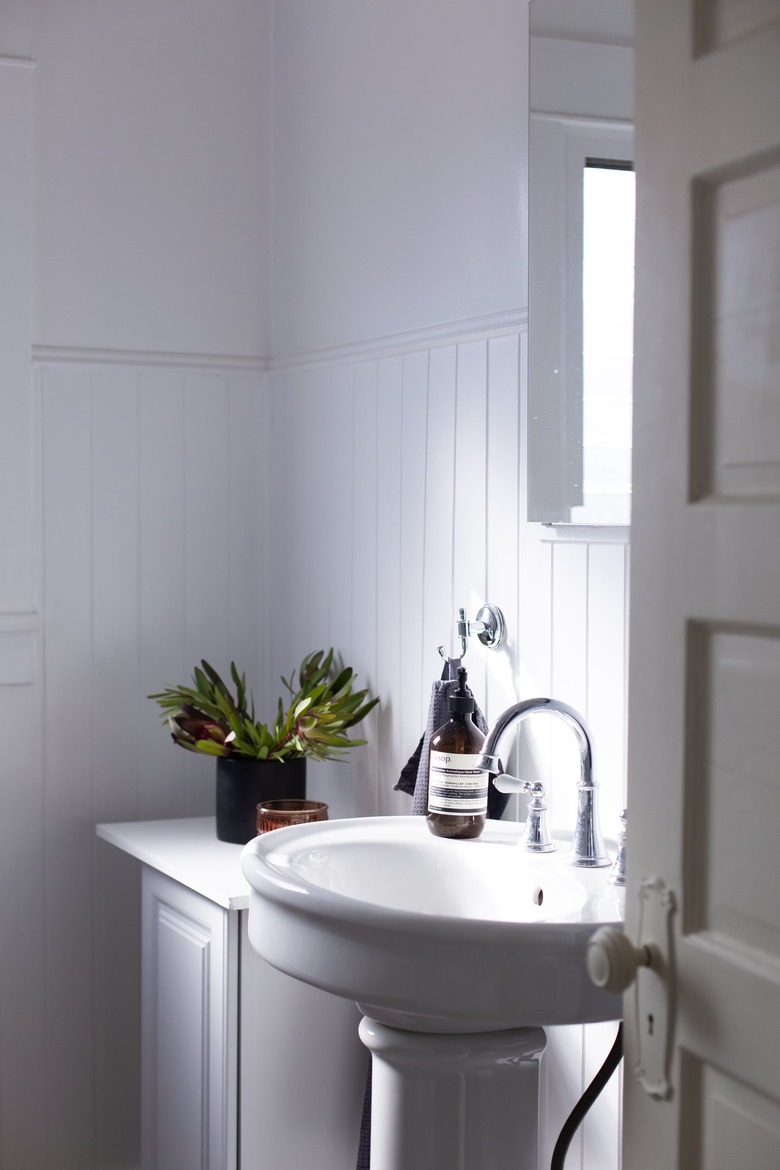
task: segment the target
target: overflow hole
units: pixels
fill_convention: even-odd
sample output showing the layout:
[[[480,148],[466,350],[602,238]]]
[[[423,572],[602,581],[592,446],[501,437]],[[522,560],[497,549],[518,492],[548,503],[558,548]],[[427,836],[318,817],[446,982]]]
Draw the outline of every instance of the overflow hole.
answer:
[[[533,892],[532,897],[533,902],[538,906],[542,905],[544,898],[544,893],[542,887],[536,887]]]

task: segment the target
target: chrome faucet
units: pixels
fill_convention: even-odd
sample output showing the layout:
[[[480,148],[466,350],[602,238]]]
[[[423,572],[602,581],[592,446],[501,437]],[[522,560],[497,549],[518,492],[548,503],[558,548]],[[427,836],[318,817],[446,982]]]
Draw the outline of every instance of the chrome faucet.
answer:
[[[548,698],[532,698],[515,704],[500,715],[489,731],[483,745],[483,757],[492,757],[486,765],[495,774],[499,758],[498,747],[506,732],[516,723],[532,714],[545,711],[560,718],[574,731],[580,751],[580,777],[578,783],[578,800],[577,817],[571,849],[566,861],[573,866],[592,868],[609,865],[611,860],[606,852],[599,827],[597,805],[597,785],[593,777],[593,759],[590,733],[584,720],[574,709],[562,702]],[[529,810],[526,838],[529,848],[543,853],[554,847],[543,826],[545,810],[543,785],[528,783],[500,773],[494,779],[495,788],[505,792],[530,792],[533,798]]]

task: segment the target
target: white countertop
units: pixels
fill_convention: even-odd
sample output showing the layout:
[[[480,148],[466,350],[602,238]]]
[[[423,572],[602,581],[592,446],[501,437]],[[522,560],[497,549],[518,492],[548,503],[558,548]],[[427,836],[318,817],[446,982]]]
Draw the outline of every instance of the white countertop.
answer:
[[[248,908],[250,887],[241,873],[240,858],[243,846],[219,841],[216,836],[215,817],[208,817],[100,824],[95,828],[99,837],[224,908],[241,910]]]

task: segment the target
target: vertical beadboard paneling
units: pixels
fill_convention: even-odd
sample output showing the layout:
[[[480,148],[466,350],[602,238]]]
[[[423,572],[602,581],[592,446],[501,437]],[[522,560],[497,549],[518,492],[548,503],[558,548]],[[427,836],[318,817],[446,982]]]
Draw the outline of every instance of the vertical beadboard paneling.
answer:
[[[518,589],[519,605],[517,633],[517,690],[520,697],[552,694],[552,554],[550,546],[544,538],[546,530],[539,525],[526,523],[527,505],[527,427],[520,430],[519,463],[519,540],[520,544]],[[520,419],[527,419],[527,336],[525,332],[518,337],[519,354]],[[533,761],[526,749],[526,740],[523,736],[519,761],[524,770],[522,775],[533,775]]]
[[[294,662],[290,657],[295,648],[289,643],[297,628],[295,609],[295,558],[301,554],[296,551],[295,516],[300,453],[300,440],[293,420],[300,416],[302,394],[292,374],[279,373],[274,380],[271,404],[270,473],[266,480],[271,499],[271,530],[262,547],[263,568],[271,591],[269,598],[271,612],[269,621],[260,623],[260,652],[270,661],[266,681],[277,694],[279,673],[286,677]]]
[[[312,766],[312,791],[331,801],[334,816],[409,809],[409,799],[391,788],[421,733],[431,680],[441,672],[436,646],[449,639],[457,605],[496,600],[508,617],[509,649],[494,655],[473,640],[467,661],[472,679],[479,678],[493,714],[517,696],[550,692],[586,710],[593,725],[606,807],[622,800],[626,561],[623,545],[550,539],[548,531],[524,522],[523,452],[516,385],[525,338],[506,337],[323,369],[279,371],[265,400],[260,377],[181,370],[56,368],[43,371],[44,526],[46,598],[47,1027],[51,1066],[49,1124],[67,1139],[50,1162],[66,1169],[91,1165],[93,1136],[101,1159],[120,1164],[132,1141],[134,1043],[131,1014],[116,1010],[116,996],[134,987],[131,946],[116,926],[117,899],[93,893],[96,883],[116,886],[119,903],[131,900],[132,874],[118,872],[112,851],[92,853],[93,821],[99,816],[169,816],[212,810],[214,769],[171,745],[145,693],[184,678],[201,656],[256,665],[275,700],[279,678],[314,644],[332,643],[385,700],[365,747],[341,765]],[[578,1028],[553,1030],[543,1065],[542,1149],[548,1151],[609,1037]],[[616,1166],[618,1089],[612,1086],[569,1159],[580,1170]],[[118,736],[125,759],[112,761],[112,697],[131,708]],[[550,767],[544,742],[526,753],[529,772]],[[577,766],[561,758],[554,775],[573,776],[561,799],[573,801]],[[60,1074],[66,1063],[84,1074],[63,1086]],[[72,920],[73,890],[80,894],[86,910]],[[564,727],[558,752],[569,752]]]
[[[586,717],[587,681],[587,546],[582,543],[561,542],[552,544],[551,695],[569,703]],[[554,1144],[565,1120],[582,1092],[583,1078],[584,1029],[573,1028],[549,1029],[548,1075],[546,1085],[547,1140]],[[579,755],[576,741],[568,728],[557,719],[536,720],[535,734],[545,736],[549,749],[547,783],[551,825],[570,834],[576,819],[576,787],[579,776]],[[582,1130],[572,1140],[568,1161],[574,1167],[582,1167]]]
[[[497,651],[484,654],[488,669],[486,711],[489,719],[494,718],[517,699],[517,674],[519,659],[519,606],[518,602],[520,486],[518,480],[519,417],[518,374],[518,340],[515,335],[491,340],[488,347],[486,570],[485,600],[497,605],[503,612],[507,627],[505,644]]]
[[[588,653],[588,720],[593,739],[596,777],[600,787],[600,816],[603,832],[614,839],[619,829],[619,816],[623,801],[626,752],[626,717],[627,709],[626,676],[627,655],[626,636],[627,625],[625,608],[626,546],[622,543],[591,543],[588,548],[588,604],[587,623]],[[622,1078],[615,1074],[590,1111],[583,1127],[583,1169],[602,1167],[606,1170],[616,1170],[620,1163],[619,1127],[616,1122],[620,1112]],[[616,1023],[584,1027],[583,1082],[589,1083],[603,1063],[615,1038]]]
[[[92,558],[92,815],[94,822],[139,819],[139,742],[139,618],[138,375],[132,368],[93,372],[91,379]],[[96,1163],[110,1165],[137,1148],[138,1070],[138,1030],[137,975],[133,959],[138,947],[127,944],[139,922],[137,869],[92,838],[94,858],[94,1059],[95,1063]]]
[[[541,1061],[540,1076],[539,1151],[538,1164],[541,1170],[547,1170],[561,1129],[585,1088],[582,1072],[583,1028],[575,1025],[546,1028],[547,1045]],[[582,1139],[580,1130],[572,1139],[566,1161],[566,1170],[602,1170],[597,1164],[586,1168],[582,1161]]]
[[[444,347],[429,354],[428,411],[425,504],[423,625],[423,672],[428,674],[429,681],[440,673],[442,663],[436,654],[436,647],[442,643],[448,650],[452,647],[455,616],[455,601],[453,588],[454,476],[457,358],[457,347]]]
[[[487,342],[479,341],[459,345],[456,392],[453,558],[453,621],[459,607],[465,607],[471,620],[486,597],[487,492]],[[471,639],[463,665],[468,669],[469,683],[481,708],[486,703],[487,653],[475,639]]]
[[[319,571],[329,577],[329,617],[330,641],[345,660],[355,665],[353,646],[353,561],[356,541],[354,512],[351,505],[355,491],[354,467],[355,449],[355,374],[353,366],[342,366],[331,371],[329,444],[330,452],[330,495],[328,503],[330,510],[329,528],[332,538],[328,559]]]
[[[194,665],[186,655],[186,608],[185,453],[185,374],[178,370],[144,370],[139,377],[139,477],[138,490],[141,550],[138,571],[140,619],[139,647],[141,712],[139,718],[139,818],[154,819],[171,814],[169,809],[186,807],[185,753],[176,749],[160,720],[158,706],[144,697],[189,679]]]
[[[254,605],[255,612],[257,671],[254,692],[257,703],[265,709],[274,701],[277,693],[273,657],[274,627],[280,616],[272,612],[275,546],[276,542],[275,515],[275,494],[273,455],[273,397],[270,376],[264,373],[249,379],[250,391],[255,386],[257,398],[254,416],[257,426],[254,454],[257,497],[257,512],[252,524],[257,534],[257,544],[254,551],[258,590]],[[252,436],[247,437],[251,445]]]
[[[551,691],[553,696],[568,703],[587,719],[587,544],[562,542],[553,544],[552,603],[552,668]],[[548,786],[548,800],[551,826],[570,832],[576,818],[576,787],[579,776],[579,755],[576,741],[570,730],[559,719],[535,720],[536,725],[532,734],[548,736],[550,745],[550,775],[555,778]]]
[[[371,725],[375,730],[377,757],[377,813],[392,808],[395,799],[391,791],[398,778],[398,761],[403,751],[399,710],[402,682],[400,662],[402,637],[401,593],[399,568],[401,560],[402,409],[403,401],[403,361],[400,356],[379,361],[378,372],[376,474],[377,480],[377,546],[376,693],[383,696],[381,720],[377,712],[372,715]],[[398,803],[399,812],[406,809]]]
[[[626,559],[622,545],[549,540],[547,531],[525,524],[523,471],[516,390],[518,338],[503,338],[329,369],[279,372],[271,400],[261,400],[257,378],[147,369],[104,378],[93,371],[57,370],[55,391],[46,395],[45,458],[47,611],[51,640],[47,651],[48,747],[59,726],[67,729],[57,768],[67,762],[69,812],[80,806],[85,839],[100,808],[138,806],[139,815],[170,815],[212,807],[212,770],[170,746],[145,698],[135,710],[141,743],[135,750],[125,727],[135,780],[122,768],[104,788],[109,740],[94,736],[95,786],[66,726],[81,693],[135,687],[143,694],[187,674],[198,657],[240,658],[244,629],[256,622],[257,643],[247,642],[246,670],[259,655],[276,696],[279,676],[316,642],[332,642],[387,702],[366,746],[344,766],[312,767],[312,788],[322,788],[336,815],[409,809],[408,797],[392,794],[392,784],[420,734],[431,679],[441,670],[434,647],[448,639],[461,590],[470,609],[489,594],[508,614],[510,650],[494,656],[473,641],[469,669],[482,679],[494,713],[518,694],[555,693],[585,710],[596,727],[606,801],[619,804],[624,731],[612,716],[613,704],[624,702]],[[98,1067],[95,1134],[100,1156],[109,1160],[132,1139],[120,1115],[120,1080],[103,1072],[125,1043],[124,1070],[135,1067],[129,1015],[113,1029],[114,1001],[104,986],[132,964],[111,918],[111,899],[96,897],[93,922],[83,921],[75,932],[88,952],[95,933],[94,979],[70,947],[58,947],[58,923],[49,921],[57,966],[47,972],[47,998],[54,1006],[74,980],[82,980],[74,1004],[85,1035],[61,1023],[50,1032],[50,1044]],[[542,1149],[549,1152],[566,1115],[601,1057],[608,1033],[574,1028],[552,1030],[543,1066]],[[569,1158],[583,1170],[616,1164],[618,1088],[612,1085]],[[69,1119],[86,1119],[71,1147],[84,1154],[83,1132],[90,1132],[88,1095],[74,1088],[65,1093]],[[130,892],[132,877],[110,872],[115,859],[97,851],[94,878]],[[107,720],[103,694],[88,702],[96,724]],[[75,879],[88,893],[93,871],[77,861]],[[549,766],[549,751],[527,752],[531,769]],[[241,535],[259,531],[259,566]],[[268,467],[246,466],[261,449],[269,455]],[[84,447],[75,476],[65,455]],[[58,1089],[53,1114],[60,1123],[63,1098]],[[128,1081],[123,1104],[134,1112]],[[273,527],[257,525],[263,508]],[[156,740],[145,734],[151,713]],[[568,752],[564,728],[558,752]],[[81,671],[81,689],[69,687]]]
[[[552,650],[552,683],[556,697],[563,699],[585,715],[587,703],[587,571],[588,546],[583,543],[561,542],[553,545],[553,627]]]
[[[171,370],[102,372],[71,368],[44,372],[44,566],[47,583],[47,786],[58,832],[47,830],[47,964],[48,1044],[57,1070],[68,1060],[84,1077],[66,1085],[51,1072],[49,1124],[69,1136],[58,1165],[90,1165],[92,1142],[108,1164],[130,1149],[133,1109],[132,1009],[119,1007],[137,977],[111,911],[132,898],[132,874],[118,872],[111,852],[91,854],[92,824],[101,815],[170,815],[211,810],[213,768],[173,748],[144,694],[187,675],[200,655],[259,668],[275,699],[279,679],[313,644],[331,642],[386,701],[366,745],[344,765],[312,766],[312,786],[331,800],[333,815],[409,810],[409,800],[391,789],[422,729],[430,683],[442,670],[435,646],[449,639],[457,605],[495,599],[509,618],[509,649],[494,656],[472,640],[467,663],[495,714],[518,695],[554,693],[586,711],[592,722],[606,805],[622,800],[625,558],[623,545],[558,539],[524,520],[523,452],[517,384],[525,338],[506,337],[323,369],[277,372],[269,400],[255,376]],[[609,1039],[606,1025],[600,1033],[576,1028],[552,1029],[544,1061],[541,1148],[544,1158]],[[616,1166],[618,1089],[612,1085],[569,1157],[578,1170]],[[92,911],[64,926],[64,897],[55,886],[64,873]],[[132,708],[118,735],[127,759],[113,767],[111,741],[112,695]],[[574,800],[575,761],[571,786],[555,783],[550,802]],[[554,775],[568,776],[566,728],[561,728],[560,760]],[[124,1074],[109,1075],[111,1052],[125,1048]],[[551,752],[531,750],[530,770],[548,767]],[[95,881],[112,887],[116,899],[91,894]]]
[[[189,676],[194,666],[204,657],[221,672],[228,668],[226,651],[229,637],[230,560],[228,515],[230,506],[227,469],[229,465],[229,381],[226,376],[208,372],[188,372],[185,383],[185,578],[182,583],[186,617],[185,652]],[[204,815],[214,808],[214,762],[189,754],[185,761],[185,792],[184,815]]]
[[[430,691],[431,679],[424,674],[423,665],[431,661],[423,643],[425,517],[425,487],[427,476],[428,385],[429,355],[425,351],[404,356],[403,364],[402,441],[401,466],[401,518],[399,572],[400,613],[397,640],[399,645],[400,687],[395,699],[399,713],[400,753],[394,762],[397,775],[414,751],[425,727],[425,709]],[[392,806],[387,804],[388,794],[380,793],[380,809],[409,813],[410,797],[400,793],[394,793]]]
[[[188,756],[170,742],[146,693],[186,679],[201,655],[223,665],[245,645],[248,668],[258,660],[257,565],[259,503],[256,470],[262,380],[258,375],[112,366],[47,365],[41,372],[43,559],[45,618],[45,803],[41,818],[45,870],[45,962],[36,966],[45,982],[37,1012],[46,1025],[47,1060],[38,1066],[37,1099],[43,1115],[29,1146],[46,1138],[47,1150],[34,1164],[71,1170],[138,1165],[138,874],[136,864],[94,838],[96,820],[178,816],[213,810],[213,762]]]
[[[42,688],[39,680],[35,685],[0,686],[0,723],[14,733],[5,737],[0,792],[0,1009],[0,1166],[21,1170],[38,1170],[46,1165],[46,1116],[41,1104],[46,1055],[45,1020],[46,985],[45,970],[44,823],[44,798],[42,776]],[[40,635],[36,637],[36,675],[42,677]]]
[[[393,400],[399,359],[344,363],[327,370],[328,389],[322,372],[292,369],[274,376],[274,412],[287,423],[273,433],[276,457],[292,475],[291,513],[308,533],[301,501],[315,496],[338,520],[341,544],[317,569],[328,584],[331,640],[340,648],[350,643],[353,663],[368,653],[388,713],[378,716],[378,743],[352,760],[362,767],[367,755],[377,751],[377,809],[408,808],[408,800],[385,791],[419,738],[431,681],[441,672],[435,646],[450,639],[457,604],[465,603],[471,612],[497,588],[508,620],[508,648],[495,656],[472,640],[467,664],[476,687],[493,696],[489,708],[496,713],[519,695],[555,693],[585,710],[594,688],[588,672],[590,606],[601,579],[590,582],[588,541],[556,541],[546,529],[525,523],[525,463],[520,424],[525,400],[518,395],[518,378],[524,374],[525,336],[518,335],[438,347],[403,357],[399,455]],[[289,444],[294,422],[321,430],[311,391],[317,377],[330,405],[330,473],[327,485]],[[576,750],[566,729],[545,721],[525,730],[524,769],[546,774],[556,738],[555,760],[576,777]],[[291,636],[321,611],[321,582],[301,592],[300,578],[307,565],[300,543],[288,542],[286,560],[277,562],[277,605],[283,606],[297,589],[296,604],[305,610]],[[575,779],[570,786],[557,786],[551,798],[561,806],[555,819],[566,826],[573,816]],[[392,516],[396,489],[400,507],[399,555],[383,544],[386,514]],[[365,409],[376,393],[376,437],[365,439]],[[390,635],[382,614],[398,604],[401,638]],[[610,599],[600,611],[606,624],[617,617]],[[390,680],[398,677],[401,693],[396,701]],[[398,702],[401,717],[395,724],[390,713]]]
[[[96,820],[136,820],[140,816],[138,762],[135,746],[138,741],[139,649],[139,593],[138,566],[140,562],[138,476],[138,376],[132,369],[93,372],[91,379],[92,550],[93,601],[92,606],[92,644],[93,714],[92,765],[94,780],[93,813]]]
[[[285,660],[278,672],[289,678],[289,671],[299,663],[305,653],[313,649],[314,629],[317,620],[321,620],[322,608],[317,599],[321,597],[320,568],[314,556],[314,533],[319,521],[319,486],[320,474],[315,455],[317,438],[312,417],[313,406],[323,374],[321,370],[309,371],[294,388],[291,405],[294,413],[288,417],[292,447],[289,464],[284,473],[283,481],[291,498],[291,511],[286,535],[289,574],[286,584],[292,607],[283,642]]]
[[[616,1123],[620,1110],[622,1081],[621,1076],[615,1073],[589,1112],[583,1125],[582,1144],[583,1170],[616,1170],[620,1163],[619,1127]],[[584,1030],[583,1084],[587,1085],[599,1071],[611,1048],[617,1033],[617,1021],[586,1026]]]
[[[96,1161],[97,1170],[107,1166],[135,1166],[139,1157],[140,1067],[140,998],[138,993],[140,958],[140,876],[138,864],[131,858],[101,841],[94,840],[94,1013]]]
[[[230,594],[230,542],[228,478],[225,471],[229,464],[229,382],[227,377],[210,373],[188,372],[185,383],[185,495],[186,535],[185,598],[186,611],[186,646],[192,665],[203,656],[214,661],[214,665],[224,667],[223,657],[229,628],[228,605]]]
[[[258,573],[262,535],[259,520],[261,455],[265,438],[263,423],[265,397],[255,375],[235,372],[230,374],[228,400],[227,514],[229,573],[227,656],[251,677],[257,702],[263,699],[263,709],[268,705],[263,691],[259,687],[260,678],[257,629],[271,618],[267,611],[267,602]]]
[[[588,719],[593,738],[596,777],[601,789],[601,819],[604,833],[615,839],[619,829],[619,817],[622,806],[626,751],[626,687],[625,678],[627,657],[625,599],[624,585],[626,550],[623,544],[593,544],[588,548],[588,604],[587,627],[588,649]]]
[[[44,370],[42,446],[44,493],[45,699],[45,764],[44,855],[46,890],[46,996],[47,1060],[43,1085],[48,1121],[46,1165],[76,1170],[94,1165],[95,1124],[93,1032],[93,804],[91,750],[94,735],[92,657],[93,620],[91,415],[89,375],[71,368],[54,376]]]
[[[356,490],[354,494],[353,607],[353,664],[361,680],[376,693],[377,663],[378,577],[377,573],[378,517],[377,441],[378,363],[368,362],[357,365],[355,373],[355,398],[354,470]],[[369,740],[369,747],[352,754],[350,761],[353,784],[352,808],[359,814],[371,815],[377,812],[377,777],[376,720],[372,719],[363,729],[363,736]]]
[[[304,653],[321,648],[327,649],[329,642],[329,605],[328,566],[331,556],[339,554],[339,539],[330,522],[332,514],[327,495],[330,479],[330,452],[327,441],[331,370],[314,370],[307,378],[305,418],[301,420],[303,447],[307,464],[303,471],[307,488],[307,494],[300,532],[307,547],[311,565],[316,570],[304,576],[301,582],[301,626],[306,638]]]

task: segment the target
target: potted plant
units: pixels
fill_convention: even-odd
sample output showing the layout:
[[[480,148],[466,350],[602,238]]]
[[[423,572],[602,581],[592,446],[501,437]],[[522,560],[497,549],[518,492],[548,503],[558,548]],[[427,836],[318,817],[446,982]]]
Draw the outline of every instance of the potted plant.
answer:
[[[274,721],[270,724],[256,721],[253,697],[247,690],[246,678],[231,661],[230,671],[234,692],[205,659],[194,671],[192,684],[175,687],[147,696],[159,704],[163,721],[169,726],[173,740],[187,750],[217,759],[217,835],[220,840],[243,844],[256,834],[256,805],[262,800],[306,797],[306,759],[331,760],[343,758],[348,749],[367,742],[347,734],[378,704],[378,698],[369,699],[367,689],[354,690],[355,675],[349,665],[339,670],[334,667],[334,650],[320,650],[306,655],[297,670],[281,682],[290,695],[286,704],[280,696]]]

